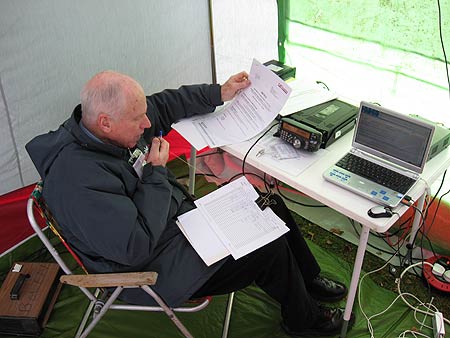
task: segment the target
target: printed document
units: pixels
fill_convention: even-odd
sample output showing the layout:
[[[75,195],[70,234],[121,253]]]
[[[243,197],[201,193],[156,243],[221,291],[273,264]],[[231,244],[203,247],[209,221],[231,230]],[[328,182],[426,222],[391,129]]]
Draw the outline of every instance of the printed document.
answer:
[[[178,224],[185,236],[207,265],[211,264],[230,254],[237,259],[267,244],[281,236],[289,230],[281,219],[268,206],[262,211],[255,202],[259,195],[244,176],[195,201],[197,208],[178,217]]]
[[[196,148],[200,149],[206,146],[215,147],[241,142],[253,137],[259,133],[271,123],[279,113],[286,102],[291,92],[291,88],[280,78],[268,68],[254,59],[249,74],[251,85],[240,92],[232,101],[222,108],[213,113],[198,117],[191,118],[190,122],[183,122],[172,125],[179,132]],[[196,132],[190,132],[188,123],[192,123]],[[198,139],[198,135],[202,137],[204,142]],[[195,133],[197,136],[190,136]]]
[[[201,213],[199,209],[194,209],[184,214],[178,216],[177,224],[185,236],[202,259],[208,266],[230,255],[230,251],[224,246],[214,231],[209,225],[206,218]]]

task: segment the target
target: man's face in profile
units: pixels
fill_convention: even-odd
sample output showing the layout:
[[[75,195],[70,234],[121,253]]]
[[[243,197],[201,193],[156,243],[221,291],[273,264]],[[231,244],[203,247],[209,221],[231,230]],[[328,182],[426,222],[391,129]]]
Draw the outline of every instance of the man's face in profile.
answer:
[[[123,112],[117,117],[111,119],[111,132],[109,136],[111,141],[120,146],[126,148],[133,148],[137,143],[144,132],[145,129],[150,128],[151,124],[146,114],[147,106],[145,95],[141,94],[133,98],[128,100]]]

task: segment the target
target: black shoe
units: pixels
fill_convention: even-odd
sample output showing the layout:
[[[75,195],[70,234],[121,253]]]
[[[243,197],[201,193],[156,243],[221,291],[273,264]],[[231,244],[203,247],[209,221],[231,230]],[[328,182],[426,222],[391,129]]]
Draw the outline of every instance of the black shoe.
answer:
[[[327,302],[335,302],[340,300],[344,298],[347,294],[347,289],[345,285],[327,278],[319,275],[306,285],[308,291],[313,298],[320,301]]]
[[[323,306],[319,306],[320,314],[318,319],[313,327],[309,328],[301,329],[296,331],[290,330],[284,322],[281,323],[282,328],[291,336],[309,337],[326,336],[333,336],[339,334],[341,331],[344,321],[343,314],[344,316],[344,310],[339,308],[328,308]],[[354,314],[352,312],[348,325],[347,330],[350,330],[355,320]]]

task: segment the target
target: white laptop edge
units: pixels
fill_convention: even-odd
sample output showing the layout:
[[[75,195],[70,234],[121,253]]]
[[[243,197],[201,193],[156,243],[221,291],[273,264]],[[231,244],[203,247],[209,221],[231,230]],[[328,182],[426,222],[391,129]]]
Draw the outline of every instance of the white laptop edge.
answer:
[[[428,156],[430,150],[435,129],[435,126],[418,119],[399,113],[381,106],[362,101],[359,110],[356,125],[354,129],[353,137],[352,142],[352,148],[356,148],[370,154],[378,157],[387,161],[391,164],[393,163],[402,167],[420,174],[422,173],[427,160]],[[358,127],[360,119],[359,118],[360,113],[363,106],[378,110],[389,113],[397,118],[408,121],[413,121],[417,124],[428,128],[431,130],[427,144],[426,150],[420,166],[416,166],[412,164],[407,162],[401,161],[386,154],[367,147],[359,143],[355,142],[356,135],[356,131]]]
[[[355,125],[352,142],[352,148],[347,151],[350,151],[355,148],[359,148],[360,150],[369,152],[371,160],[377,163],[377,156],[380,161],[384,160],[389,162],[391,168],[393,163],[403,167],[402,170],[411,170],[411,175],[406,175],[409,176],[415,175],[417,179],[418,174],[423,172],[424,167],[428,158],[428,154],[430,149],[435,128],[433,125],[414,118],[414,122],[430,129],[430,133],[425,153],[420,168],[409,163],[401,161],[381,152],[371,149],[355,142],[356,132],[359,121],[359,115],[363,106],[375,109],[381,109],[401,119],[411,121],[412,117],[398,113],[389,109],[377,105],[362,101],[360,105],[356,126]],[[330,179],[330,171],[336,166],[334,164],[321,174],[325,180],[342,187],[366,198],[373,200],[377,203],[392,207],[396,207],[400,202],[404,195],[398,195],[387,201],[379,197],[371,195],[370,192],[364,192],[350,186],[349,185],[338,180]],[[364,178],[358,178],[361,184],[368,184],[371,182]],[[346,170],[340,169],[342,175],[346,175]],[[391,195],[394,191],[387,189]],[[410,191],[414,186],[414,185],[408,190]],[[345,152],[342,156],[346,154]]]

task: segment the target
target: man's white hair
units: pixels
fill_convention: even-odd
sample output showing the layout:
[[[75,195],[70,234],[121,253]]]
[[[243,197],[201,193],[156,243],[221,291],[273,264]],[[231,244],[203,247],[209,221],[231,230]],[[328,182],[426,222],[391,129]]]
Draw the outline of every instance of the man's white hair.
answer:
[[[125,75],[111,71],[105,71],[95,75],[91,80],[86,83],[81,92],[80,96],[83,115],[83,122],[87,125],[91,125],[95,123],[99,114],[102,113],[107,114],[113,117],[119,117],[126,102],[125,92],[128,81],[132,79]]]

